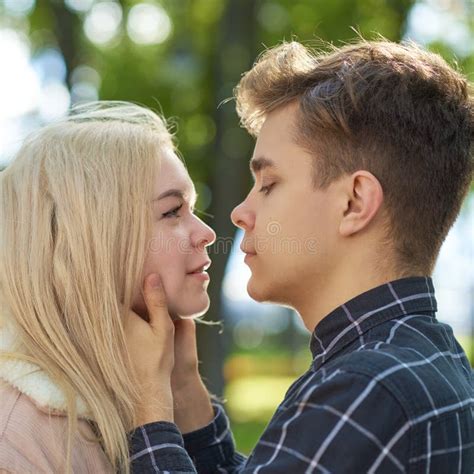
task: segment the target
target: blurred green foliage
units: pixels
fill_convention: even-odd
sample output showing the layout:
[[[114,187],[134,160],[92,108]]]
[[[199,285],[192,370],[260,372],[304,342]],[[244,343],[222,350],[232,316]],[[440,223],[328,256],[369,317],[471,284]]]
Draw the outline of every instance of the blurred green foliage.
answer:
[[[309,0],[165,0],[144,2],[161,4],[170,16],[173,26],[173,32],[166,42],[154,45],[138,45],[131,40],[123,25],[118,36],[107,46],[97,46],[84,35],[83,24],[86,14],[70,11],[63,0],[38,0],[28,19],[27,33],[36,51],[51,46],[59,48],[64,54],[69,72],[68,79],[76,66],[86,64],[97,70],[101,78],[100,99],[130,100],[162,110],[166,117],[174,117],[175,128],[180,150],[185,158],[193,179],[206,187],[197,208],[204,210],[210,206],[213,193],[211,178],[216,157],[215,137],[218,130],[222,129],[224,146],[234,150],[233,155],[246,161],[251,140],[239,128],[232,104],[227,104],[229,118],[223,123],[217,120],[216,109],[222,101],[232,96],[232,89],[238,81],[241,73],[248,69],[257,55],[266,48],[284,40],[296,39],[311,45],[320,46],[324,40],[338,44],[360,35],[370,37],[380,34],[391,40],[399,40],[405,32],[407,15],[415,0],[333,0],[329,2]],[[243,10],[246,28],[239,28],[242,35],[251,36],[251,40],[239,41],[239,30],[234,36],[237,41],[226,41],[226,30],[230,30],[235,20],[226,17],[226,10]],[[133,6],[143,2],[137,0],[120,0],[124,20]],[[438,41],[432,47],[450,59],[454,53],[445,43]],[[474,54],[460,61],[461,68],[467,72],[474,72]]]
[[[217,129],[224,124],[216,123],[216,109],[223,100],[232,96],[232,90],[241,75],[262,50],[283,40],[296,39],[318,45],[320,40],[341,42],[355,37],[354,27],[364,36],[370,36],[377,32],[390,39],[397,40],[402,36],[407,13],[414,0],[357,0],[349,2],[342,0],[327,2],[281,0],[244,2],[228,0],[164,0],[159,3],[166,9],[173,23],[173,34],[165,43],[154,45],[137,45],[128,36],[123,27],[117,39],[107,46],[97,46],[86,38],[82,26],[85,14],[70,12],[61,0],[39,0],[30,17],[29,36],[36,50],[49,46],[59,47],[65,56],[70,72],[78,65],[86,64],[97,70],[101,76],[100,99],[130,100],[156,108],[160,108],[166,117],[177,117],[175,124],[179,147],[186,160],[194,180],[209,185],[215,157],[213,142]],[[230,7],[248,9],[246,33],[252,35],[253,49],[246,48],[239,42],[224,42],[225,12]],[[225,139],[235,150],[242,150],[241,158],[246,161],[249,140],[244,133],[234,129]],[[121,0],[125,19],[130,8],[140,2],[136,0]],[[224,83],[217,83],[219,67],[230,73]],[[210,203],[209,196],[203,195],[205,202],[198,203],[198,208],[206,208]],[[231,125],[235,127],[238,123],[234,115]],[[233,108],[232,103],[224,107]]]
[[[252,421],[237,423],[231,421],[231,427],[238,451],[246,455],[250,454],[264,430],[267,424],[265,421]]]
[[[63,0],[37,0],[35,8],[25,20],[6,16],[0,0],[1,24],[22,30],[28,35],[35,53],[50,47],[60,50],[65,58],[68,86],[73,86],[73,73],[76,67],[86,65],[95,69],[100,77],[99,95],[101,99],[128,100],[146,105],[159,110],[172,121],[180,151],[184,157],[199,194],[197,208],[216,216],[211,221],[208,214],[204,217],[222,237],[233,234],[228,217],[230,210],[243,197],[250,182],[247,163],[253,142],[239,126],[233,103],[222,103],[229,98],[242,73],[250,68],[256,57],[266,48],[285,40],[295,39],[319,48],[329,41],[338,45],[359,35],[371,39],[379,34],[391,40],[399,40],[405,35],[408,13],[416,1],[407,0],[148,0],[144,3],[159,4],[167,11],[173,25],[172,34],[164,43],[153,45],[138,45],[130,39],[123,24],[117,37],[108,45],[98,46],[86,37],[83,26],[86,14],[69,10]],[[201,354],[208,381],[221,380],[226,351],[214,332],[200,336],[205,350]],[[267,422],[260,418],[232,424],[238,447],[244,452],[249,452]],[[219,302],[220,288],[227,255],[215,255],[213,267],[211,319],[221,319]],[[430,46],[452,62],[456,56],[451,47],[441,38]],[[467,74],[474,74],[474,55],[458,58],[459,67]],[[249,374],[269,368],[269,358],[257,357]],[[142,2],[138,0],[120,0],[124,22],[131,8]],[[453,8],[466,5],[466,14],[472,13],[469,0],[454,0],[442,3]],[[288,383],[288,375],[295,376],[295,371],[290,368],[286,374],[273,374]],[[293,355],[285,355],[287,362],[282,367],[294,367]],[[469,26],[474,33],[474,21],[471,16]]]

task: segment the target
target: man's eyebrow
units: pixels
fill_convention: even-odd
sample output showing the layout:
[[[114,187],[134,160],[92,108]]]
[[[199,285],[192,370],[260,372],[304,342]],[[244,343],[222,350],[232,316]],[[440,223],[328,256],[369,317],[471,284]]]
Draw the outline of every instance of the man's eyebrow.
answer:
[[[252,174],[254,174],[260,171],[265,168],[271,167],[274,168],[276,167],[275,163],[271,160],[267,158],[263,157],[260,157],[256,158],[252,158],[249,164]]]

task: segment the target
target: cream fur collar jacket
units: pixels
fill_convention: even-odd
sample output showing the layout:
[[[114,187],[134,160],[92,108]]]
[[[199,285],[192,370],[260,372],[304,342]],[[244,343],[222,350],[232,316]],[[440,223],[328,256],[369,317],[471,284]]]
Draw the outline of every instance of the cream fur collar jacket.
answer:
[[[0,378],[26,395],[40,408],[58,415],[66,413],[66,399],[64,394],[58,385],[54,383],[48,375],[38,365],[18,359],[0,359]],[[0,352],[19,352],[19,345],[15,330],[10,324],[3,324],[0,328]],[[76,404],[78,417],[83,418],[90,418],[86,405],[82,399],[78,397]]]
[[[22,473],[53,472],[61,473],[66,472],[68,419],[66,415],[66,399],[59,386],[52,381],[50,377],[36,365],[19,359],[0,359],[0,472],[16,474]],[[71,471],[75,474],[102,473],[112,474],[114,470],[103,450],[89,422],[84,403],[79,398],[76,403],[79,417],[77,427],[77,433],[72,437],[71,462]],[[14,330],[8,329],[4,325],[0,327],[0,351],[5,351],[22,354],[26,352],[20,346]]]

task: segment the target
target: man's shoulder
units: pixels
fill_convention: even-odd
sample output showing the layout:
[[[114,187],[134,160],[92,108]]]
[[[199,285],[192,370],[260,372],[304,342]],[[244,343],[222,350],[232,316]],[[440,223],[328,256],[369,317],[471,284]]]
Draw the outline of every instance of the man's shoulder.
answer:
[[[463,406],[472,403],[474,396],[470,370],[462,363],[463,353],[449,350],[432,350],[430,354],[425,353],[414,347],[404,347],[384,342],[369,343],[355,351],[350,351],[328,362],[325,368],[326,373],[322,383],[331,378],[329,374],[338,372],[338,379],[343,382],[345,378],[349,389],[353,383],[353,377],[357,375],[369,385],[383,389],[389,395],[397,400],[409,417],[413,419],[428,413],[434,412],[447,406]]]

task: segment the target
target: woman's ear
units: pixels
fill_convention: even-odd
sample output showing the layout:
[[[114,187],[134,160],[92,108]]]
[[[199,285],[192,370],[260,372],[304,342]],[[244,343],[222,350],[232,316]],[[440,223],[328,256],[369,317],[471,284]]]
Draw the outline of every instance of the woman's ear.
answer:
[[[344,188],[346,196],[346,205],[342,219],[340,223],[339,231],[342,236],[348,237],[368,227],[381,207],[383,200],[383,189],[378,179],[371,173],[367,171],[360,170],[347,177]]]

